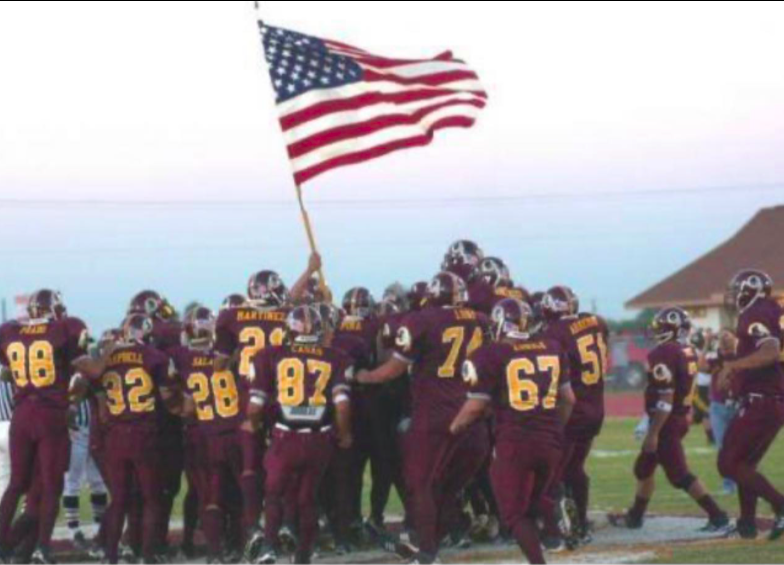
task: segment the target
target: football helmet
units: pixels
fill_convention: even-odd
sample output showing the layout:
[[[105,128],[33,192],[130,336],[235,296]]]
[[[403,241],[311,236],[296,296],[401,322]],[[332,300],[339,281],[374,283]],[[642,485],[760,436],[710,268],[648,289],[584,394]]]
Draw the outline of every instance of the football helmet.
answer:
[[[324,325],[320,313],[315,307],[307,305],[302,305],[294,308],[288,315],[286,319],[287,336],[291,343],[303,345],[311,345],[320,343],[324,334]]]
[[[339,328],[342,318],[342,311],[331,303],[321,302],[313,305],[313,307],[317,309],[320,315],[322,323],[326,331],[334,332]]]
[[[482,260],[479,267],[479,275],[482,280],[488,284],[494,287],[500,286],[511,281],[509,270],[505,264],[501,259],[493,257],[487,257]]]
[[[369,290],[363,287],[355,287],[347,292],[344,296],[342,305],[345,312],[350,316],[362,318],[367,318],[373,314],[375,307],[375,302]]]
[[[127,314],[142,314],[164,320],[168,320],[175,317],[176,313],[174,309],[168,301],[157,292],[150,290],[146,290],[139,293],[133,297],[128,307]]]
[[[484,257],[483,252],[475,242],[468,240],[459,240],[450,246],[445,255],[441,267],[442,271],[451,272],[462,278],[467,284],[475,278],[480,264]]]
[[[579,301],[577,297],[569,287],[560,285],[553,287],[546,292],[542,299],[542,309],[546,319],[558,319],[565,316],[575,316],[579,311]]]
[[[772,295],[773,287],[773,280],[768,274],[760,270],[752,269],[747,269],[740,272],[734,277],[730,283],[727,294],[727,301],[730,306],[737,309],[738,312],[743,312],[757,302],[760,298],[768,298]]]
[[[543,304],[545,293],[541,291],[532,293],[529,299],[529,303],[532,313],[532,317],[529,325],[531,334],[535,334],[543,330],[546,323],[546,318],[544,313]]]
[[[122,330],[114,328],[106,330],[102,333],[97,343],[97,349],[99,354],[103,355],[109,345],[115,343],[119,342],[122,338]]]
[[[420,281],[413,284],[408,293],[407,294],[407,299],[409,304],[409,308],[413,311],[420,311],[425,305],[427,295],[428,283],[424,281]]]
[[[188,313],[185,317],[183,329],[185,335],[186,343],[191,346],[198,346],[210,344],[214,338],[215,324],[216,319],[211,310],[202,306],[197,306]]]
[[[435,306],[457,306],[462,305],[468,302],[468,294],[466,284],[462,278],[451,272],[441,272],[432,279],[428,286],[426,295],[428,304]]]
[[[689,335],[692,325],[689,314],[680,307],[671,307],[660,310],[654,317],[650,325],[650,333],[654,340],[659,343],[665,343],[670,341],[687,339]]]
[[[122,340],[128,343],[135,343],[144,344],[149,343],[152,337],[153,327],[153,321],[148,315],[141,313],[130,313],[123,322],[121,330],[122,334]]]
[[[404,311],[399,304],[393,299],[385,299],[378,304],[377,311],[378,316],[383,318],[389,316],[402,313]]]
[[[530,325],[533,314],[530,306],[522,301],[511,298],[506,298],[495,305],[491,313],[491,319],[494,339],[498,340],[509,337],[518,338],[528,337]]]
[[[238,293],[236,293],[228,296],[224,299],[220,307],[220,311],[228,310],[245,307],[248,304],[246,297]]]
[[[285,285],[282,280],[276,272],[268,270],[264,270],[256,273],[250,277],[248,284],[248,300],[253,306],[268,307],[281,307],[288,301],[288,292]]]
[[[49,289],[42,289],[33,293],[30,297],[27,306],[27,313],[31,319],[44,319],[48,320],[61,319],[65,316],[65,307],[60,293]]]

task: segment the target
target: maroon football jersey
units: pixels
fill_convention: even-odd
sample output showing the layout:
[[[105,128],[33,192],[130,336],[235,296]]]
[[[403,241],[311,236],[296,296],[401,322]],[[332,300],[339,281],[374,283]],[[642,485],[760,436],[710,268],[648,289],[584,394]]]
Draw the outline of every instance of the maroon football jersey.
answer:
[[[514,438],[534,434],[559,441],[563,432],[556,408],[561,389],[570,383],[569,358],[556,340],[544,339],[519,340],[513,343],[503,342],[491,342],[481,347],[468,358],[463,367],[463,378],[469,386],[468,397],[489,400],[494,407],[496,434],[500,437]]]
[[[649,371],[645,399],[646,410],[649,414],[654,412],[662,392],[674,392],[673,409],[672,414],[677,415],[686,415],[690,412],[696,385],[696,378],[698,371],[698,355],[692,347],[675,341],[671,341],[659,345],[650,352],[648,356]]]
[[[562,318],[549,324],[545,333],[546,336],[558,342],[569,358],[570,379],[577,401],[571,417],[578,421],[583,415],[594,415],[603,413],[604,401],[604,381],[609,366],[607,344],[609,332],[604,320],[598,316],[587,314]]]
[[[218,372],[214,371],[214,352],[210,349],[202,350],[181,346],[169,351],[172,362],[169,377],[177,380],[176,385],[193,397],[196,408],[196,419],[200,428],[208,435],[235,429],[241,424],[244,416],[240,408],[243,405],[237,379],[231,370]]]
[[[266,349],[254,358],[252,372],[251,395],[262,400],[266,406],[273,407],[278,422],[295,429],[306,428],[318,428],[332,424],[336,397],[349,395],[349,381],[353,370],[351,361],[346,354],[336,348],[320,346],[286,345],[282,347]]]
[[[167,350],[178,347],[182,344],[182,324],[176,321],[167,321],[156,318],[153,321],[152,343],[156,348],[165,353]]]
[[[523,289],[501,285],[494,286],[480,279],[476,279],[469,287],[469,307],[488,316],[492,313],[492,310],[497,303],[507,298],[513,298],[522,301],[527,301],[528,297]]]
[[[775,300],[765,299],[757,302],[740,315],[738,322],[737,335],[738,339],[737,354],[738,360],[753,354],[765,341],[776,340],[781,348],[784,337],[784,310]],[[737,375],[739,395],[758,394],[774,396],[784,396],[784,371],[781,362],[773,365],[759,369],[744,371]]]
[[[70,379],[73,373],[72,362],[85,354],[88,341],[87,329],[82,322],[76,318],[67,318],[63,320],[32,320],[24,322],[12,321],[0,326],[0,363],[10,369],[15,385],[15,404],[18,405],[29,400],[60,409],[67,409]]]
[[[108,359],[106,369],[98,381],[106,396],[110,425],[138,425],[158,428],[160,420],[159,412],[163,410],[159,393],[160,387],[167,385],[169,358],[151,345],[125,344],[121,343]]]
[[[454,417],[462,406],[468,389],[461,376],[461,369],[466,356],[483,345],[487,324],[486,316],[467,308],[429,308],[422,311],[409,314],[404,320],[397,333],[394,355],[411,365],[412,426],[419,430],[441,432],[446,432]]]
[[[249,306],[235,309],[227,309],[220,313],[216,323],[216,335],[215,352],[230,357],[239,349],[239,363],[237,369],[238,376],[243,379],[249,378],[253,357],[268,346],[281,346],[285,337],[285,321],[288,313],[287,309],[274,309],[264,310]]]
[[[346,317],[342,322],[336,333],[336,339],[346,336],[353,336],[362,340],[365,348],[368,353],[368,367],[375,366],[377,359],[377,340],[380,329],[380,323],[378,319],[374,317],[366,318],[350,317]]]
[[[408,313],[397,313],[384,317],[380,322],[380,327],[379,334],[381,347],[386,350],[390,350],[394,348],[397,333]]]

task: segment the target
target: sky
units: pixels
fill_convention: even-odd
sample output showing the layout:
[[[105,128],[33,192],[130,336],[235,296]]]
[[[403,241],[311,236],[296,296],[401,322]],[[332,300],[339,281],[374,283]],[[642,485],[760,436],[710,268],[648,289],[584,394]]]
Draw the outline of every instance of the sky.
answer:
[[[442,2],[261,2],[261,12],[268,23],[350,43],[387,56],[422,58],[450,49],[476,68],[491,98],[475,129],[443,132],[431,147],[399,153],[361,166],[336,170],[304,186],[328,280],[338,294],[359,283],[378,293],[394,279],[408,283],[432,277],[449,242],[462,237],[476,239],[489,255],[504,257],[518,281],[532,289],[570,283],[586,304],[613,318],[632,315],[622,304],[735,233],[761,207],[784,203],[784,36],[780,32],[784,2],[577,3],[491,2]],[[216,308],[223,296],[243,289],[250,273],[265,268],[277,269],[291,283],[305,264],[307,251],[251,2],[0,2],[0,298],[47,286],[62,290],[69,308],[98,330],[117,324],[131,295],[148,286],[163,292],[178,306],[197,298]]]

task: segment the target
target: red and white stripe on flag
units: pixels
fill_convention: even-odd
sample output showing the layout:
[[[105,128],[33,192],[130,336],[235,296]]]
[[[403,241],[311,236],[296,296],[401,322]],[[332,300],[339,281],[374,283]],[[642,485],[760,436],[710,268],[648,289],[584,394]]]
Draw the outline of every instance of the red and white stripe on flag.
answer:
[[[296,181],[300,185],[334,168],[363,162],[403,149],[427,145],[433,140],[436,131],[447,128],[472,126],[487,102],[487,95],[476,73],[464,62],[455,58],[449,52],[430,59],[412,60],[381,57],[339,42],[323,40],[288,30],[268,26],[260,22],[260,29],[284,136]]]

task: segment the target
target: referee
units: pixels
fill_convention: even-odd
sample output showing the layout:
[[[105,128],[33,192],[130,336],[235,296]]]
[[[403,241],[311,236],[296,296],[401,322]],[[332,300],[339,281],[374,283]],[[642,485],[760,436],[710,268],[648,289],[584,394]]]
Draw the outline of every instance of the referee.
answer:
[[[11,470],[10,447],[9,436],[10,426],[13,408],[14,384],[5,380],[0,380],[0,497],[4,493],[9,483]]]

